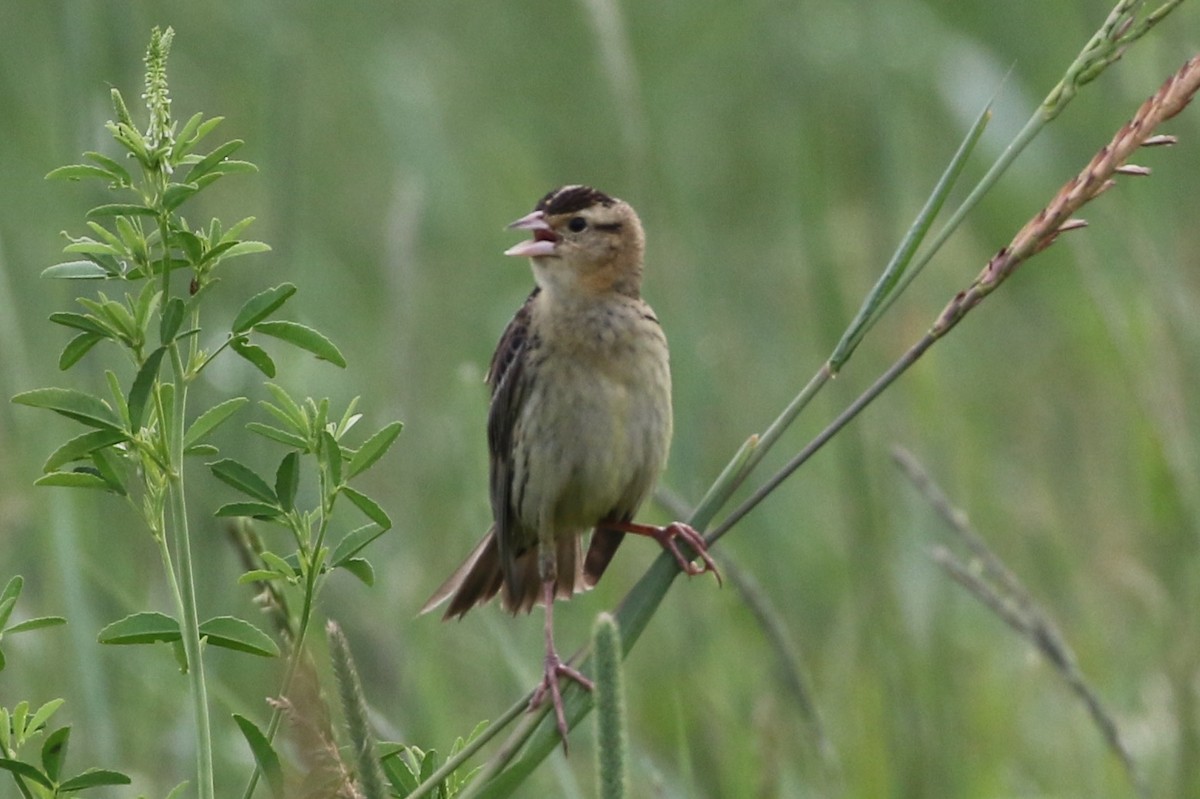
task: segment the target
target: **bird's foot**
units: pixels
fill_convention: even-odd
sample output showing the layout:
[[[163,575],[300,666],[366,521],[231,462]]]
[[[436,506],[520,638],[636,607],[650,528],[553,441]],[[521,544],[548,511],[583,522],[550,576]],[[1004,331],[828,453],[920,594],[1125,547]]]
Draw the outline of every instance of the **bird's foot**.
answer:
[[[551,698],[557,725],[562,740],[564,755],[568,752],[567,736],[569,736],[559,678],[564,677],[574,681],[588,691],[594,690],[594,683],[581,672],[561,660],[556,651],[552,649],[547,652],[544,663],[544,671],[541,683],[535,690],[529,702],[529,710],[533,711],[545,701],[547,694]]]
[[[711,572],[721,586],[722,578],[719,569],[708,551],[707,545],[702,535],[687,523],[675,522],[662,527],[638,524],[629,522],[604,526],[617,530],[651,537],[673,556],[682,571],[690,576]],[[684,556],[677,543],[681,538],[696,554],[701,563],[699,564]]]

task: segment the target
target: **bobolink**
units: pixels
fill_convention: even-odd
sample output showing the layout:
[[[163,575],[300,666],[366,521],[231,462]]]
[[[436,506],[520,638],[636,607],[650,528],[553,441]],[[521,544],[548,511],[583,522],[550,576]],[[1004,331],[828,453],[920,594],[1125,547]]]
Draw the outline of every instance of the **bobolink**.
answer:
[[[546,650],[543,679],[529,705],[534,708],[550,694],[565,747],[567,730],[557,678],[565,675],[590,689],[590,680],[561,660],[553,643],[552,602],[596,585],[626,533],[649,535],[662,543],[689,575],[717,570],[699,533],[679,522],[660,528],[632,523],[635,513],[650,494],[665,463],[672,434],[671,384],[667,341],[652,308],[640,298],[645,234],[631,205],[589,187],[572,185],[553,190],[538,202],[534,211],[508,226],[532,232],[532,238],[506,250],[507,255],[530,258],[536,286],[504,331],[486,376],[492,393],[488,422],[490,494],[494,525],[466,560],[432,596],[422,613],[451,598],[444,618],[459,617],[499,593],[504,608],[514,614],[544,603]],[[699,556],[703,565],[691,563],[677,547],[679,537]],[[593,530],[586,556],[581,549],[581,535]]]

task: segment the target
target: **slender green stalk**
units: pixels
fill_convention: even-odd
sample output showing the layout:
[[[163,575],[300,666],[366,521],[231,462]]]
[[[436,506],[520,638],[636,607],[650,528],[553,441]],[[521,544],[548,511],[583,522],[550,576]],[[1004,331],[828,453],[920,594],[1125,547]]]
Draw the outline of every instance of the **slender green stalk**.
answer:
[[[182,603],[181,636],[187,660],[196,730],[198,796],[202,799],[214,799],[214,776],[211,731],[196,599],[195,583],[184,489],[183,452],[187,387],[185,371],[177,342],[169,347],[176,384],[173,406],[173,418],[164,432],[168,435],[171,455],[171,471],[168,478],[171,519],[178,555]]]
[[[317,534],[311,546],[301,540],[300,556],[305,565],[305,581],[301,609],[286,670],[279,691],[279,696],[287,696],[290,691],[301,660],[304,646],[311,623],[316,597],[320,590],[321,565],[317,561],[324,543],[332,510],[331,492],[328,483],[328,476],[323,469],[320,478],[322,499]],[[283,706],[275,706],[272,711],[265,734],[268,742],[273,742],[280,726],[283,715]],[[261,776],[261,770],[256,762],[243,793],[243,799],[251,799]]]
[[[746,479],[809,403],[831,378],[839,372],[868,331],[912,279],[904,280],[905,271],[983,132],[990,117],[990,102],[977,117],[873,288],[825,362],[764,432],[739,449],[698,505],[692,520],[693,526],[704,527]]]

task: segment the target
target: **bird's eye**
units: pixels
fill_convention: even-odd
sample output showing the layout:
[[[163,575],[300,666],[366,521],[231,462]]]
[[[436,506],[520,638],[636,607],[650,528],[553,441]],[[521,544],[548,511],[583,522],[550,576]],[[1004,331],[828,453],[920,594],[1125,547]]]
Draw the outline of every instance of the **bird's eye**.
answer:
[[[587,220],[581,216],[575,216],[569,220],[568,225],[569,230],[577,233],[583,231],[587,226]]]

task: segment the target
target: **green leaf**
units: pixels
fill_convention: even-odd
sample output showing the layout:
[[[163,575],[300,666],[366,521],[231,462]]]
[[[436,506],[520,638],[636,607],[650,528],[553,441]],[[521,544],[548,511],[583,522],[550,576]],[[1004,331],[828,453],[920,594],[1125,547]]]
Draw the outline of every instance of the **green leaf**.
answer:
[[[246,425],[246,429],[271,440],[303,451],[307,451],[308,443],[303,437],[297,435],[263,423],[251,422]]]
[[[351,479],[371,466],[385,454],[401,432],[403,426],[401,422],[396,421],[387,425],[372,436],[362,445],[351,459],[347,469],[347,479]]]
[[[196,113],[191,117],[177,136],[172,156],[174,160],[178,160],[189,153],[203,138],[223,121],[224,117],[214,117],[204,121],[202,113]]]
[[[45,703],[37,709],[24,725],[24,731],[26,736],[43,727],[46,723],[66,701],[61,698],[56,698]]]
[[[226,159],[219,164],[218,168],[214,170],[214,173],[218,172],[223,175],[243,173],[256,173],[259,171],[257,166],[251,162],[242,160]]]
[[[111,448],[97,449],[91,453],[91,458],[96,474],[105,481],[107,489],[123,496],[128,494],[122,474],[121,462],[117,460]],[[93,471],[90,469],[77,469],[77,471]]]
[[[70,340],[60,355],[58,363],[60,371],[66,371],[76,363],[97,344],[105,339],[105,337],[90,333],[81,333]]]
[[[278,408],[266,402],[261,403],[264,408],[282,422],[289,424],[297,434],[307,437],[309,430],[309,420],[307,415],[300,405],[296,403],[282,387],[272,383],[267,383],[266,388],[271,393],[278,404]]]
[[[256,345],[250,344],[241,338],[235,338],[231,343],[231,349],[254,366],[268,378],[273,378],[277,372],[274,362],[266,351]]]
[[[283,579],[284,576],[275,571],[264,569],[255,569],[243,573],[239,576],[237,581],[239,585],[255,582],[266,582],[274,580]]]
[[[193,183],[170,183],[164,191],[162,197],[162,204],[165,209],[169,210],[173,210],[199,191],[200,187]]]
[[[407,763],[401,756],[407,749],[404,745],[396,744],[389,744],[397,748],[381,756],[380,763],[386,776],[395,792],[401,797],[406,797],[418,787],[417,779]]]
[[[125,785],[131,784],[132,780],[129,776],[116,771],[96,768],[90,768],[82,773],[60,783],[58,787],[58,794],[74,792],[98,786]]]
[[[312,328],[295,322],[281,321],[264,321],[253,326],[254,331],[288,342],[315,355],[318,359],[327,361],[343,368],[347,365],[343,356],[334,344],[324,335]]]
[[[236,502],[223,505],[213,513],[218,517],[248,517],[265,520],[271,520],[283,515],[283,511],[275,505],[258,502]]]
[[[327,429],[321,429],[321,440],[326,462],[329,472],[332,485],[337,486],[341,484],[342,478],[342,453],[336,440]]]
[[[231,486],[256,499],[271,505],[278,505],[278,500],[271,488],[263,479],[247,466],[235,460],[226,458],[208,465],[216,477]]]
[[[128,398],[129,418],[131,428],[134,433],[140,430],[147,400],[148,400],[158,374],[159,367],[166,350],[166,346],[160,346],[148,356],[137,373],[130,390]]]
[[[34,486],[43,486],[113,490],[112,486],[101,476],[91,471],[78,471],[66,472],[58,471],[41,476],[34,481]]]
[[[132,306],[134,311],[136,327],[141,333],[142,338],[145,339],[150,326],[150,318],[159,308],[163,298],[161,284],[156,281],[146,281],[141,292]]]
[[[263,562],[277,573],[282,575],[290,580],[295,579],[298,575],[296,568],[286,559],[269,550],[265,550],[258,554]]]
[[[164,307],[159,326],[160,343],[166,345],[174,339],[181,325],[185,315],[185,305],[182,299],[174,296]]]
[[[63,179],[78,181],[84,178],[99,178],[111,181],[119,181],[118,177],[102,167],[88,164],[74,164],[56,168],[44,177],[48,180]]]
[[[245,717],[235,713],[233,718],[250,748],[253,756],[260,770],[265,777],[272,796],[276,799],[284,799],[284,778],[279,758],[265,734],[251,721]]]
[[[354,557],[347,560],[339,566],[348,571],[356,577],[368,587],[373,587],[375,583],[375,576],[373,567],[366,559]]]
[[[109,405],[99,398],[73,389],[61,388],[42,388],[20,393],[11,399],[14,403],[51,410],[92,427],[120,430],[121,424]]]
[[[219,454],[219,449],[214,445],[201,443],[184,449],[184,456],[202,456],[209,457]]]
[[[61,768],[67,752],[71,727],[66,726],[58,729],[46,737],[41,749],[41,758],[44,771],[52,780],[58,780],[61,773]]]
[[[48,789],[53,789],[53,782],[34,766],[17,760],[6,758],[0,758],[0,769],[6,770],[18,776],[31,780]]]
[[[7,597],[0,600],[0,632],[6,632],[3,628],[11,614],[16,602],[16,597]]]
[[[263,657],[275,657],[279,655],[279,648],[270,637],[249,622],[232,616],[218,616],[199,624],[200,636],[208,639],[210,645],[244,652]]]
[[[63,252],[68,253],[95,256],[120,258],[129,254],[125,244],[118,240],[117,244],[103,243],[87,238],[83,238],[75,241],[63,248]]]
[[[277,470],[276,477],[275,489],[280,505],[284,511],[291,511],[294,507],[294,502],[299,485],[300,469],[298,452],[293,451],[288,453],[283,457]]]
[[[17,575],[10,578],[3,591],[4,592],[0,592],[0,603],[10,599],[14,601],[18,598],[23,588],[23,577]],[[7,615],[0,615],[0,628],[7,620]]]
[[[340,491],[370,519],[385,530],[391,528],[392,521],[385,511],[373,500],[364,494],[348,486],[342,486]]]
[[[190,262],[195,263],[202,257],[204,244],[200,237],[187,230],[177,230],[172,232],[172,238],[180,249],[186,254],[187,258]]]
[[[182,799],[184,793],[187,788],[189,783],[185,780],[174,787],[164,799]]]
[[[145,238],[140,230],[136,229],[127,216],[116,216],[114,223],[123,245],[134,257],[140,263],[147,259],[146,242]]]
[[[230,248],[221,254],[221,259],[224,260],[245,255],[271,251],[271,246],[261,241],[251,240],[235,242]]]
[[[228,419],[249,401],[247,397],[234,397],[208,409],[197,418],[188,429],[184,438],[184,445],[185,449],[193,447],[224,422]]]
[[[102,316],[117,335],[130,342],[139,340],[141,332],[133,316],[124,304],[110,300],[105,300],[101,302],[95,302],[80,297],[79,302]]]
[[[53,323],[104,336],[112,336],[112,330],[101,322],[98,318],[89,314],[84,314],[69,312],[57,312],[51,314],[48,318]]]
[[[88,458],[95,451],[128,440],[128,436],[123,431],[107,429],[99,429],[82,434],[71,439],[61,446],[50,455],[43,467],[43,471],[47,473],[56,471],[61,467],[67,464]]]
[[[195,164],[189,172],[186,178],[186,182],[196,182],[219,166],[220,162],[243,145],[244,141],[235,139],[221,145]]]
[[[103,279],[119,275],[118,271],[107,269],[92,261],[85,260],[60,263],[46,268],[41,273],[41,277],[57,279]]]
[[[112,216],[155,216],[155,210],[144,205],[134,204],[114,203],[98,206],[89,210],[86,215],[89,219]]]
[[[130,174],[120,163],[108,157],[96,152],[88,151],[83,154],[85,158],[92,161],[108,172],[119,185],[132,185],[132,180]]]
[[[115,412],[118,418],[127,422],[128,418],[128,407],[123,389],[121,385],[120,379],[115,372],[111,370],[105,370],[104,376],[115,408]]]
[[[175,619],[159,612],[147,611],[132,614],[103,628],[98,635],[98,643],[114,645],[128,645],[180,641],[179,626]]]
[[[373,541],[384,533],[385,529],[376,524],[372,523],[356,529],[342,538],[332,551],[330,559],[332,568],[340,566],[347,560],[356,555]]]
[[[25,620],[3,630],[4,634],[12,634],[26,632],[33,630],[65,625],[67,621],[64,617],[58,616],[43,616]]]
[[[231,330],[235,333],[243,333],[266,318],[285,303],[297,290],[296,285],[289,283],[283,283],[278,286],[265,290],[255,295],[246,301],[236,316]]]

